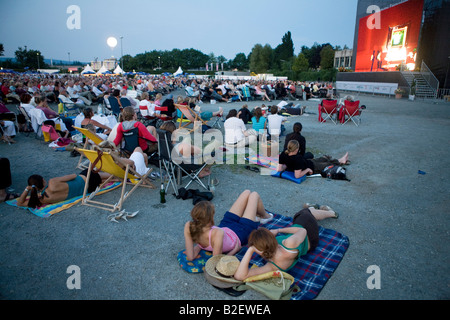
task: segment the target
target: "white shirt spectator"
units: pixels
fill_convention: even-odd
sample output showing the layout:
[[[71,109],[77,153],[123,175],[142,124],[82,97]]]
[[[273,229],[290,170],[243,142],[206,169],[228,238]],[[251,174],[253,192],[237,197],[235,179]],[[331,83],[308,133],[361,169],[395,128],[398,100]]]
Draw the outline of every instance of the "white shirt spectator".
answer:
[[[246,131],[246,127],[243,121],[240,119],[236,117],[232,117],[228,119],[227,119],[224,124],[225,134],[225,143],[228,144],[235,144],[244,139],[245,138],[244,131]]]
[[[285,121],[285,119],[284,117],[277,114],[272,114],[267,117],[268,123],[268,130],[269,134],[273,135],[277,135],[281,134],[281,126],[283,121]]]

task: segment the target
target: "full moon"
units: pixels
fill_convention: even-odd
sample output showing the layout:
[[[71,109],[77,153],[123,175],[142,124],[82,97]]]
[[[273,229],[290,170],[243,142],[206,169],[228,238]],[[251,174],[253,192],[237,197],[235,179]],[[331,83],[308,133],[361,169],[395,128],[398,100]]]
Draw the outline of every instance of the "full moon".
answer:
[[[112,48],[113,50],[117,45],[117,39],[113,37],[109,37],[107,40],[107,42],[108,46]]]

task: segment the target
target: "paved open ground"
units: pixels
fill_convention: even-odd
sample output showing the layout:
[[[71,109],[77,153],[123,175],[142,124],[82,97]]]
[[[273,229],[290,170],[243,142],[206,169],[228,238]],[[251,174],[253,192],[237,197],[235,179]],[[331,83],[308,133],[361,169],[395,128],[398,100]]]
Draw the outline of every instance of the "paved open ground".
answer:
[[[359,95],[360,102],[366,106],[359,128],[352,124],[338,125],[317,122],[317,101],[300,102],[310,114],[289,118],[286,126],[289,133],[295,120],[302,122],[308,150],[316,155],[327,154],[338,157],[348,151],[352,162],[348,169],[349,182],[312,178],[299,185],[245,170],[243,165],[221,165],[213,168],[213,174],[219,181],[214,200],[218,222],[242,190],[247,189],[259,192],[267,208],[278,213],[292,216],[305,201],[328,204],[341,214],[339,219],[321,222],[322,226],[334,229],[350,237],[350,246],[341,263],[316,300],[410,300],[450,299],[449,227],[450,187],[450,103],[441,102],[397,100],[393,98]],[[189,219],[192,202],[168,195],[166,204],[159,204],[159,191],[143,189],[135,192],[124,204],[127,211],[141,210],[138,216],[127,222],[113,223],[107,221],[105,211],[78,205],[46,219],[35,216],[27,211],[0,203],[0,226],[2,238],[0,245],[0,297],[4,300],[54,300],[139,299],[152,300],[244,300],[265,299],[262,295],[249,291],[236,299],[210,286],[201,274],[188,274],[178,266],[176,255],[184,247],[183,226]],[[12,165],[13,188],[19,192],[23,190],[28,176],[37,172],[47,178],[76,172],[77,158],[71,158],[68,152],[55,152],[41,140],[19,134],[15,145],[0,144],[0,155],[8,157]],[[81,273],[81,290],[69,290],[66,285],[70,265],[79,266]],[[370,274],[366,271],[373,264],[380,268],[381,289],[368,289],[366,282]],[[243,103],[222,103],[223,109],[239,108]],[[118,190],[103,196],[106,201],[117,198]],[[202,108],[213,110],[220,105],[203,104]],[[261,101],[248,102],[249,107],[260,105]]]

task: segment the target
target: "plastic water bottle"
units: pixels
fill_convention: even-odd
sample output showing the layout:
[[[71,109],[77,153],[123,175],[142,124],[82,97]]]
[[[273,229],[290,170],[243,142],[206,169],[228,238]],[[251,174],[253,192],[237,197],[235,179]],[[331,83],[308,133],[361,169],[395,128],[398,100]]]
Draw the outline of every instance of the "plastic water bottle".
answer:
[[[327,174],[327,180],[330,181],[331,179],[331,174],[329,171]]]
[[[165,191],[164,184],[161,184],[160,195],[160,203],[166,203],[165,196]]]

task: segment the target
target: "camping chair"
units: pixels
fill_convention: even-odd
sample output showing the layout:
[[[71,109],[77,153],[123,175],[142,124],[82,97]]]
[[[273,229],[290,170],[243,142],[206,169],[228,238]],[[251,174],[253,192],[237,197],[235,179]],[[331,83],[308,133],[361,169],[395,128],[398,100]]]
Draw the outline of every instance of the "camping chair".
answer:
[[[120,103],[123,109],[124,108],[132,105],[131,104],[131,103],[129,99],[125,98],[121,97],[123,98],[120,98]]]
[[[163,130],[157,129],[158,148],[159,158],[159,163],[161,184],[165,185],[164,186],[165,193],[171,184],[175,194],[177,197],[178,195],[177,182],[176,178],[175,169],[175,165],[173,162],[171,157],[173,148],[170,132]],[[164,178],[163,177],[163,170],[165,171]]]
[[[319,122],[326,122],[327,119],[329,119],[335,124],[337,124],[337,120],[333,119],[333,115],[337,115],[337,100],[322,100],[322,103],[318,105],[319,114],[318,118]],[[324,118],[323,114],[325,114]]]
[[[17,106],[19,113],[19,114],[23,115],[23,116],[25,120],[25,124],[28,131],[26,131],[24,132],[27,137],[28,137],[32,129],[33,133],[34,132],[31,119],[27,112],[21,105]],[[35,135],[37,138],[37,134],[35,131]]]
[[[208,164],[202,160],[199,164],[198,158],[193,156],[189,159],[189,163],[184,163],[187,159],[183,157],[176,152],[173,151],[172,136],[163,130],[158,130],[159,156],[160,154],[161,163],[160,168],[164,168],[169,177],[166,188],[166,190],[171,183],[175,190],[178,185],[182,185],[182,177],[188,178],[189,180],[184,187],[187,190],[192,182],[197,182],[203,189],[210,190],[201,180],[199,176],[200,173]],[[210,184],[210,176],[208,176],[208,187]],[[176,190],[175,192],[176,196],[179,192]]]
[[[158,120],[156,124],[156,127],[159,128],[163,122],[173,120],[174,118],[173,116],[169,116],[164,114],[160,114],[161,111],[165,111],[164,112],[168,111],[168,107],[164,106],[159,106],[155,105],[155,111],[158,112],[159,110],[159,113],[156,113],[156,117]]]
[[[121,107],[118,100],[114,97],[113,96],[109,96],[106,100],[108,101],[107,106],[109,102],[109,104],[111,112],[117,117],[118,117],[121,112]]]
[[[142,118],[146,121],[149,121],[145,123],[146,126],[153,122],[153,121],[158,118],[154,115],[150,115],[150,111],[149,111],[147,106],[141,105],[139,105],[139,112]]]
[[[39,138],[38,132],[40,131],[40,125],[41,127],[43,120],[40,124],[35,121],[33,122],[31,115],[29,115],[27,111],[22,106],[18,106],[18,109],[20,113],[24,116],[27,124],[27,127],[32,130],[35,134],[35,138]],[[30,132],[28,132],[27,135],[28,136]]]
[[[190,98],[194,98],[198,99],[199,98],[199,94],[200,94],[201,97],[200,91],[197,95],[194,95],[195,92],[193,88],[189,86],[186,86],[184,90],[187,97]]]
[[[252,100],[254,99],[252,95],[251,96],[250,88],[246,86],[242,86],[241,90],[242,92],[243,98],[247,101]]]
[[[145,187],[155,189],[148,176],[152,171],[150,168],[145,175],[138,174],[129,164],[125,164],[119,157],[111,153],[105,152],[99,152],[95,150],[91,150],[75,148],[79,153],[83,153],[90,161],[84,190],[81,204],[98,208],[113,212],[122,210],[123,202],[139,187]],[[120,179],[122,188],[120,197],[117,203],[113,204],[92,200],[96,196],[98,191],[102,189],[104,185],[111,181],[114,177]],[[87,192],[90,176],[94,168],[110,174],[111,176],[97,188],[97,190],[87,196]],[[132,189],[125,193],[127,185],[133,185]]]
[[[75,112],[75,114],[79,114],[81,112],[80,108],[77,104],[73,103],[65,103],[59,98],[58,97],[59,103],[63,105],[64,110],[65,114],[66,112],[68,113]]]
[[[345,100],[344,103],[339,112],[339,117],[341,124],[344,124],[351,120],[358,127],[361,122],[361,116],[362,110],[359,105],[361,101],[351,101]],[[358,117],[358,119],[354,118]]]
[[[84,144],[83,149],[87,149],[88,146],[90,142],[94,144],[94,145],[98,145],[105,140],[103,140],[103,139],[93,132],[85,128],[77,127],[73,126],[74,129],[80,132],[83,136]],[[85,169],[89,167],[83,163],[82,162],[84,158],[84,156],[81,152],[79,160],[76,167],[77,168],[84,170]]]

